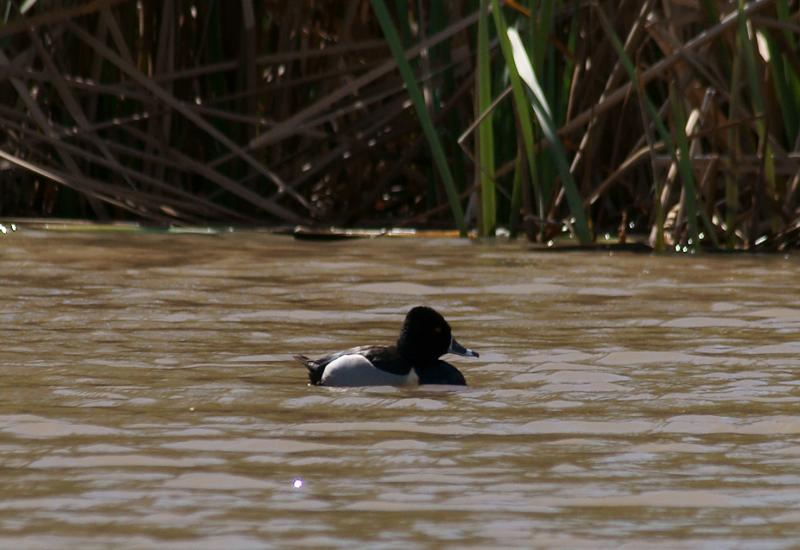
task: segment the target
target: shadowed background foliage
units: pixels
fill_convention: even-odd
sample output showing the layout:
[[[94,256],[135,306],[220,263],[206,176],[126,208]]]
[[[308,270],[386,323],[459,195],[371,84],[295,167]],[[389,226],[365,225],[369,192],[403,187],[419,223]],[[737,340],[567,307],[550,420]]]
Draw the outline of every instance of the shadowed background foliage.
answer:
[[[311,225],[453,227],[492,236],[499,226],[543,242],[570,233],[581,242],[643,234],[654,247],[783,249],[799,243],[800,20],[797,0],[498,1],[302,0],[295,2],[240,0],[0,0],[0,215],[133,219],[159,224]]]

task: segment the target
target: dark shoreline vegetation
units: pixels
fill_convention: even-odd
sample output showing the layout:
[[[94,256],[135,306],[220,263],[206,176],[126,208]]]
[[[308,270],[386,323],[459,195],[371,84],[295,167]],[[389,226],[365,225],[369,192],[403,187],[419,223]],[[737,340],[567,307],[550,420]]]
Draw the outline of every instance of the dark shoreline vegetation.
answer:
[[[0,218],[0,237],[13,235],[20,231],[41,231],[53,233],[76,234],[195,235],[213,237],[225,234],[240,234],[255,233],[294,239],[300,241],[334,242],[360,240],[387,239],[452,239],[460,236],[457,229],[370,228],[313,227],[303,226],[247,226],[215,225],[194,226],[182,225],[159,225],[134,221],[99,222],[95,220],[54,218]],[[500,232],[495,240],[480,237],[477,230],[470,230],[467,236],[476,244],[508,244],[517,242],[530,252],[568,253],[572,252],[650,254],[657,252],[648,242],[648,235],[639,233],[628,234],[625,239],[609,234],[598,236],[595,241],[585,245],[580,243],[571,235],[563,235],[545,242],[521,241],[512,237],[506,232]],[[797,248],[774,248],[759,246],[750,248],[722,248],[704,247],[700,249],[705,255],[746,256],[756,255],[766,257],[779,255],[786,260],[796,256]],[[664,249],[659,255],[686,255],[691,250],[682,244]]]
[[[220,0],[0,0],[0,216],[132,220],[155,226],[304,226],[453,228],[491,237],[499,228],[544,244],[568,235],[582,245],[644,240],[656,250],[783,250],[800,246],[800,0],[594,1],[447,1],[321,0],[224,2]]]

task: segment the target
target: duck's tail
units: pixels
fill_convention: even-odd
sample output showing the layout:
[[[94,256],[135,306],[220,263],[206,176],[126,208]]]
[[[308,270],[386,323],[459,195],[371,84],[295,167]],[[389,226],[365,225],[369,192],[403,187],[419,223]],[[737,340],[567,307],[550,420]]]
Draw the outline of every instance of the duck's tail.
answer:
[[[313,385],[319,385],[324,369],[315,361],[303,355],[294,355],[293,358],[299,361],[308,369],[309,383]]]

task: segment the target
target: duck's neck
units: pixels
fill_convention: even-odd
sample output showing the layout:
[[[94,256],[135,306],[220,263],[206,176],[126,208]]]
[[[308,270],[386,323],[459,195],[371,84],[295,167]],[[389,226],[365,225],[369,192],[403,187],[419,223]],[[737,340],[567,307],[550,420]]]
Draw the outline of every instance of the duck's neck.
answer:
[[[404,337],[404,335],[401,335],[396,344],[398,352],[402,357],[416,366],[420,366],[433,364],[437,362],[438,358],[432,358],[429,354],[421,353],[418,347],[409,344]]]

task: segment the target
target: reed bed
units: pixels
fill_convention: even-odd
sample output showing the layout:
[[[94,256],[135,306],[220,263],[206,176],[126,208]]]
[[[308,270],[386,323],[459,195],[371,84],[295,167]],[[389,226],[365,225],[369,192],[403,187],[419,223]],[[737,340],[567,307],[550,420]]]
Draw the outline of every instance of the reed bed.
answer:
[[[734,249],[781,250],[800,244],[800,11],[797,0],[500,1],[492,0],[425,2],[370,0],[226,1],[218,0],[6,0],[0,9],[0,214],[143,220],[158,225],[226,224],[451,227],[489,237],[503,230],[545,243],[569,236],[582,244],[639,238],[660,250]]]

